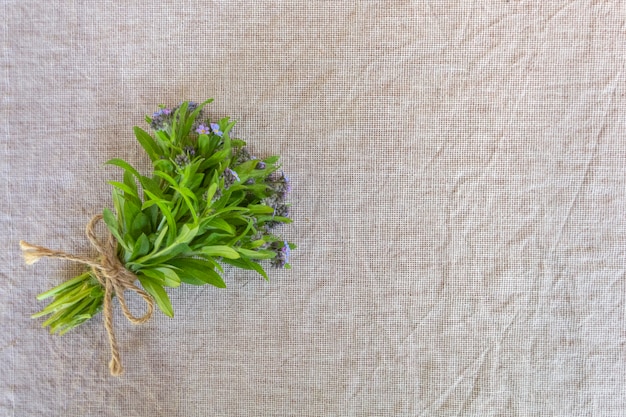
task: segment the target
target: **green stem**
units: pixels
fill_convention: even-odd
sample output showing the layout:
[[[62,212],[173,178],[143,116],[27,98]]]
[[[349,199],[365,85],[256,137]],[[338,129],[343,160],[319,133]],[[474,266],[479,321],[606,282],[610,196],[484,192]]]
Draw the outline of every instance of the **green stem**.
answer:
[[[53,301],[42,310],[31,317],[35,318],[50,315],[47,320],[42,323],[43,327],[49,326],[52,333],[64,333],[75,327],[97,314],[102,306],[104,295],[101,285],[97,279],[93,277],[91,272],[86,272],[60,285],[45,293],[41,293],[41,298],[54,297]]]

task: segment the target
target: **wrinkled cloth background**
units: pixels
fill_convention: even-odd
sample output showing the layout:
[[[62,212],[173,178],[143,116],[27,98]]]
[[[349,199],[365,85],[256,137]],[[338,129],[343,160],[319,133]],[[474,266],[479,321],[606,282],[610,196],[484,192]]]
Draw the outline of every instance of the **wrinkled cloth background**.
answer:
[[[619,1],[323,1],[53,2],[2,0],[2,108],[0,314],[0,415],[7,416],[540,416],[617,416],[626,414],[626,195],[625,95],[626,3]],[[49,335],[30,315],[45,306],[34,297],[82,268],[56,259],[25,266],[18,245],[20,239],[78,254],[94,255],[83,230],[90,217],[111,205],[109,180],[121,179],[121,171],[102,163],[117,156],[150,173],[150,163],[131,133],[161,103],[173,105],[185,99],[199,101],[215,97],[208,114],[240,120],[235,131],[260,157],[279,153],[292,182],[293,224],[281,229],[300,248],[292,253],[292,271],[272,270],[269,284],[251,273],[228,269],[227,289],[184,287],[170,291],[175,313],[173,320],[157,312],[148,324],[133,327],[116,309],[115,324],[126,371],[120,379],[108,375],[109,348],[101,316],[63,337]],[[141,299],[129,295],[133,311],[141,312]]]

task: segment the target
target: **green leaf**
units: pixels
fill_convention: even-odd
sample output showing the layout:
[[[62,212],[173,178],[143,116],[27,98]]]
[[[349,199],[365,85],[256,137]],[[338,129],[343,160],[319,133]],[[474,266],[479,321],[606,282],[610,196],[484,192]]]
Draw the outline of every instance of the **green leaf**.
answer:
[[[158,250],[162,239],[161,234],[155,243],[155,248],[153,252],[129,263],[136,266],[153,265],[164,262],[174,257],[186,252],[192,251],[188,245],[198,232],[198,226],[192,227],[185,223],[180,229],[180,233],[171,244],[160,250]]]
[[[239,253],[232,248],[228,246],[222,245],[216,245],[212,246],[206,246],[197,251],[201,254],[205,256],[216,257],[221,257],[231,259],[236,259],[240,257]]]
[[[161,285],[172,287],[177,287],[181,284],[181,280],[176,272],[169,268],[165,267],[157,267],[155,268],[149,268],[141,269],[139,273],[143,274],[155,280]]]
[[[192,200],[197,202],[197,198],[195,194],[188,188],[184,186],[180,185],[181,186],[177,186],[171,187],[182,195],[187,197]]]
[[[268,185],[264,184],[253,184],[249,185],[244,186],[246,190],[247,191],[253,194],[256,198],[261,199],[267,197],[267,193],[269,188],[270,188]]]
[[[159,159],[153,163],[153,165],[155,172],[172,172],[174,167],[174,166],[170,160],[164,159]]]
[[[232,234],[228,234],[212,232],[212,233],[202,235],[201,237],[196,238],[193,246],[194,250],[202,248],[204,246],[216,244],[220,244],[228,241],[232,238]]]
[[[228,149],[224,149],[219,151],[215,153],[209,158],[205,160],[202,164],[200,168],[201,170],[205,170],[231,156],[231,151],[229,147]]]
[[[155,140],[164,151],[165,154],[169,153],[169,149],[172,141],[167,132],[163,130],[159,130],[155,132]]]
[[[140,205],[132,201],[126,200],[123,207],[124,219],[123,226],[124,224],[125,236],[124,234],[125,239],[130,236],[131,240],[135,238],[138,234],[134,228],[133,230],[133,225],[138,221],[137,217],[141,215],[142,216],[146,216],[141,213]]]
[[[271,259],[276,256],[276,252],[274,251],[261,249],[257,250],[251,250],[243,248],[236,248],[237,251],[242,255],[250,259]]]
[[[271,207],[263,204],[255,204],[253,205],[248,205],[248,208],[252,214],[273,214],[275,209]]]
[[[145,275],[139,274],[138,278],[143,287],[155,300],[157,304],[163,313],[170,317],[174,315],[172,306],[166,291],[162,286],[157,283],[151,278]]]
[[[223,219],[219,218],[214,218],[209,221],[203,224],[203,230],[207,230],[212,229],[222,230],[230,234],[234,234],[235,230],[232,225]]]
[[[137,139],[152,161],[156,161],[159,160],[162,151],[152,137],[152,136],[140,128],[136,126],[134,128],[134,132]]]
[[[150,228],[151,231],[158,231],[159,212],[158,208],[155,204],[154,206],[143,209],[142,210],[143,213],[146,214],[149,220]]]
[[[58,312],[43,323],[42,326],[50,326],[51,333],[56,333],[63,334],[77,325],[75,315],[79,313],[93,301],[89,299],[84,299],[75,304],[58,311]]]
[[[164,179],[171,185],[175,187],[178,186],[178,182],[169,175],[164,172],[160,171],[156,171],[155,170],[154,175],[160,177]]]
[[[129,187],[130,190],[132,190],[130,194],[135,196],[135,197],[139,198],[138,191],[137,183],[136,183],[132,173],[128,172],[129,171],[124,171],[123,180],[124,184]]]
[[[243,224],[247,224],[243,231],[229,242],[230,245],[233,246],[245,236],[247,235],[249,231],[254,228],[253,227],[254,223],[252,219],[249,220],[245,219],[241,219],[243,220]]]
[[[57,286],[36,296],[37,300],[42,300],[54,296],[58,294],[65,293],[71,290],[75,286],[86,280],[90,275],[89,271],[84,273]]]
[[[139,257],[146,255],[150,250],[150,243],[148,237],[143,232],[137,240],[133,249],[132,256],[131,254],[130,260],[133,260]]]
[[[217,183],[212,183],[209,187],[207,191],[206,200],[208,205],[210,205],[213,198],[217,189]]]
[[[288,224],[293,222],[291,221],[294,221],[290,218],[285,217],[281,216],[259,216],[257,219],[258,223],[261,224],[270,221],[274,221]]]
[[[254,170],[259,162],[258,160],[249,160],[234,167],[234,169],[238,174],[243,182],[244,180],[245,182],[245,178],[247,178],[250,172]]]
[[[179,141],[183,139],[187,135],[183,135],[184,125],[187,118],[187,114],[188,102],[183,102],[178,108],[175,113],[172,122],[172,132]]]
[[[126,184],[115,181],[108,181],[109,184],[113,186],[118,188],[128,195],[133,196],[138,198],[136,192],[126,185]]]
[[[266,272],[259,263],[243,258],[238,259],[223,259],[223,262],[242,269],[255,271],[261,275],[265,280],[270,280]]]
[[[192,161],[192,163],[185,165],[181,175],[180,186],[182,186],[190,189],[194,189],[194,184],[200,184],[204,176],[202,172],[198,173],[199,168],[203,160],[201,157]]]
[[[115,210],[119,217],[119,221],[123,223],[124,221],[123,217],[125,202],[123,195],[117,188],[113,188],[112,191],[112,197],[113,203]]]
[[[57,323],[59,325],[51,324],[51,331],[54,333],[59,331],[59,334],[63,334],[69,330],[76,325],[75,321],[77,315],[81,313],[83,309],[91,304],[93,300],[89,298],[86,298],[81,301],[77,303],[70,308],[68,307],[66,310],[65,316],[71,320],[66,324]]]
[[[185,243],[173,243],[168,245],[161,249],[159,249],[162,242],[158,241],[155,241],[154,249],[148,254],[128,263],[136,268],[135,269],[150,265],[156,265],[174,257],[182,253],[189,252],[191,251],[190,247]],[[155,245],[159,242],[159,246]]]
[[[241,148],[247,145],[247,144],[244,140],[232,138],[231,141],[233,147],[236,147]]]
[[[165,285],[171,287],[177,287],[181,284],[181,280],[176,271],[170,268],[164,267],[159,267],[154,269],[163,274],[164,278]]]
[[[41,311],[32,315],[31,314],[31,318],[36,318],[57,312],[58,310],[66,309],[71,306],[82,300],[81,294],[85,290],[84,286],[80,286],[58,296],[49,304]]]
[[[150,205],[155,204],[158,206],[162,214],[165,218],[168,224],[169,228],[169,234],[168,241],[173,241],[177,231],[177,227],[176,222],[169,207],[168,206],[169,202],[158,197],[158,196],[147,190],[144,190],[144,193],[151,199],[144,202],[143,209]]]
[[[222,130],[223,136],[224,136],[228,135],[230,131],[235,126],[237,122],[235,121],[230,122],[230,118],[229,117],[225,117],[221,119],[220,118],[219,124],[221,132]]]
[[[192,252],[188,244],[182,243],[178,243],[170,245],[158,252],[147,255],[137,260],[132,263],[134,265],[149,266],[157,266],[160,264],[165,263],[171,259],[176,257],[182,254],[188,254]]]
[[[178,192],[182,197],[192,216],[194,220],[194,223],[197,223],[198,219],[197,213],[195,208],[193,204],[192,205],[192,200],[197,202],[197,198],[188,188],[180,186],[172,186],[172,188]]]
[[[252,241],[251,241],[249,245],[247,246],[251,249],[255,249],[260,247],[267,243],[268,242],[264,239],[260,239]]]
[[[221,288],[225,288],[226,285],[221,276],[214,270],[214,266],[210,261],[191,258],[177,258],[169,261],[170,265],[178,268],[177,274],[178,274],[182,282],[193,285],[200,285],[209,284]]]
[[[114,214],[107,208],[103,208],[103,219],[111,233],[116,239],[121,246],[127,251],[132,252],[120,234],[119,228],[119,224],[116,219]]]
[[[141,233],[150,233],[150,220],[147,215],[142,212],[137,207],[137,212],[132,222],[130,229],[131,235],[135,236]]]
[[[112,165],[117,166],[129,172],[140,180],[141,176],[137,170],[130,165],[130,164],[123,160],[118,158],[114,158],[104,163],[107,165]]]
[[[228,207],[236,207],[237,209],[241,209],[244,211],[247,209],[244,207],[240,207],[240,203],[245,199],[246,195],[245,193],[241,192],[239,188],[235,189],[235,186],[232,186],[230,192],[231,190],[231,197],[229,201],[228,202]]]
[[[281,156],[275,155],[264,159],[264,162],[268,165],[273,165],[279,161],[280,157]]]
[[[141,176],[139,180],[144,190],[144,195],[146,191],[148,191],[160,199],[165,199],[166,197],[163,192],[158,182],[153,179],[146,177]]]
[[[187,243],[191,242],[198,232],[199,228],[198,226],[190,227],[189,224],[184,224],[180,229],[179,235],[177,237],[175,242],[178,243]]]
[[[201,155],[209,155],[212,149],[211,148],[211,142],[209,136],[206,134],[200,134],[198,137],[198,145],[199,151]]]
[[[168,226],[166,225],[159,233],[157,237],[154,242],[154,250],[155,252],[159,250],[162,243],[166,235],[168,230]]]

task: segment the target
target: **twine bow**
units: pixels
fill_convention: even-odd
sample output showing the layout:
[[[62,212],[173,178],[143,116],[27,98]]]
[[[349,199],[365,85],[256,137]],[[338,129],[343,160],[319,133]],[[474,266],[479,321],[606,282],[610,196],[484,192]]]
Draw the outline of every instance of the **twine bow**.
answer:
[[[20,241],[20,245],[24,253],[24,257],[27,264],[33,264],[43,257],[48,257],[73,261],[90,266],[94,275],[105,289],[103,314],[105,327],[107,331],[111,349],[112,357],[109,363],[109,368],[112,375],[117,376],[121,375],[123,371],[119,350],[113,327],[112,300],[113,294],[118,297],[124,315],[132,324],[141,324],[149,320],[152,315],[154,307],[154,302],[152,297],[134,284],[137,278],[133,273],[126,269],[117,256],[117,241],[110,233],[106,241],[100,241],[95,234],[95,226],[102,219],[102,215],[95,215],[86,227],[86,234],[91,243],[100,254],[98,261],[54,250]],[[144,299],[147,306],[147,311],[143,316],[139,317],[134,316],[127,307],[124,295],[125,290],[132,290]]]

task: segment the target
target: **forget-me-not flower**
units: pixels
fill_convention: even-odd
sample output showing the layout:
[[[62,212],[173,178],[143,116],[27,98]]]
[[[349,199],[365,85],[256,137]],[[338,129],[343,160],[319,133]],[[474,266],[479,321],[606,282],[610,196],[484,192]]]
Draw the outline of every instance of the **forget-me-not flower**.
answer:
[[[196,133],[201,134],[208,134],[210,133],[210,129],[206,126],[203,124],[201,124],[197,127],[196,132]]]
[[[220,129],[218,124],[216,123],[210,123],[210,126],[213,133],[221,137],[223,134],[223,133]]]

